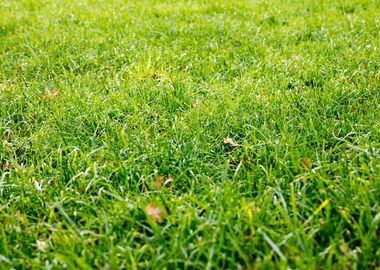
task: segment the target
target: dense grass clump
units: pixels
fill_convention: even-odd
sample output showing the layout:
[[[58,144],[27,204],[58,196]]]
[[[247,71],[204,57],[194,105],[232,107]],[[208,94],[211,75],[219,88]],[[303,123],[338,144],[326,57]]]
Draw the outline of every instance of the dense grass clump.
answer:
[[[42,0],[2,0],[0,7],[0,268],[143,269],[376,269],[380,263],[380,0],[336,1],[260,1],[88,0],[73,1]]]

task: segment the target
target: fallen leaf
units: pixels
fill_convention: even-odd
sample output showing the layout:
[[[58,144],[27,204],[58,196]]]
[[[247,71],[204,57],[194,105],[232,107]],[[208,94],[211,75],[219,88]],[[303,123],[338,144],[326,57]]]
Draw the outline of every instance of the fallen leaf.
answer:
[[[153,182],[153,185],[155,189],[160,190],[165,181],[165,177],[163,176],[159,176],[155,178]]]
[[[8,137],[9,137],[10,133],[10,131],[9,130],[5,130],[3,133],[3,136]]]
[[[9,168],[9,164],[5,162],[0,162],[0,170],[5,170]]]
[[[59,93],[58,92],[55,88],[54,90],[50,91],[49,90],[45,90],[44,95],[43,93],[43,98],[52,100],[53,99],[57,98]]]
[[[303,171],[307,169],[311,169],[312,166],[312,162],[310,158],[304,157],[303,159],[302,157],[300,168],[301,166],[301,170]]]
[[[226,137],[224,139],[224,143],[227,144],[231,145],[233,147],[237,147],[240,145],[236,143],[232,138]]]
[[[296,165],[292,167],[293,172],[296,174],[302,173],[303,172],[312,168],[312,162],[310,158],[305,157],[303,158],[302,158],[300,162]]]
[[[153,187],[158,190],[159,190],[164,186],[171,186],[169,185],[173,182],[173,178],[169,175],[165,175],[167,176],[159,176],[154,179],[153,183]]]
[[[161,223],[166,216],[167,216],[167,212],[164,206],[157,206],[157,205],[153,203],[149,203],[145,208],[146,215],[148,216],[148,217],[152,222],[157,223],[155,222]]]
[[[45,252],[48,245],[45,241],[43,241],[37,240],[36,245],[37,245],[37,249],[40,251]]]

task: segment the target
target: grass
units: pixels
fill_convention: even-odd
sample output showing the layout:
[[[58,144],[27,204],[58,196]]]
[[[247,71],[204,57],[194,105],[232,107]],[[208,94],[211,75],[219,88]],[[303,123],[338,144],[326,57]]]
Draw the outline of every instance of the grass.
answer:
[[[81,269],[227,269],[380,269],[380,2],[375,0],[337,1],[230,1],[88,0],[72,1],[4,0],[0,5],[0,269],[62,268]]]

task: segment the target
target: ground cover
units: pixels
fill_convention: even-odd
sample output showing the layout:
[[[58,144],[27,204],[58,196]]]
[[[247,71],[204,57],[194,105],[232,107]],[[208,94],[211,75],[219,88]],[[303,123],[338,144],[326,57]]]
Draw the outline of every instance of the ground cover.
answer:
[[[373,0],[339,1],[226,1],[218,0],[202,1],[42,0],[0,1],[0,268],[140,269],[144,268],[191,269],[326,269],[347,268],[374,269],[380,265],[380,2]]]

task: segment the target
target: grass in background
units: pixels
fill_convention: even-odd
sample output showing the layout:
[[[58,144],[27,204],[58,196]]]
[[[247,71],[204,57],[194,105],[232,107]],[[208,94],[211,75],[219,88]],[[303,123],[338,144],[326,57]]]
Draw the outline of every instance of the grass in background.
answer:
[[[0,4],[0,264],[4,268],[141,269],[220,269],[224,268],[253,269],[327,269],[346,268],[373,269],[380,266],[380,3],[374,0],[340,1],[120,1],[91,0],[71,1],[4,0]]]

